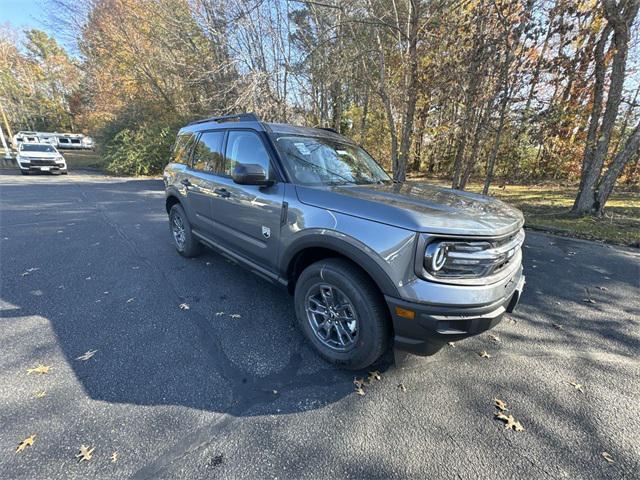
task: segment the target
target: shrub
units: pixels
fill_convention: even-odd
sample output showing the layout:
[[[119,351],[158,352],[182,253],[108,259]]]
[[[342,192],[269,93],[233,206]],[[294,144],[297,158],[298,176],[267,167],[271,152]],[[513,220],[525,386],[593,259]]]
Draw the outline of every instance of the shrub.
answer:
[[[115,175],[152,175],[160,173],[169,160],[171,145],[175,139],[175,129],[169,126],[147,125],[142,125],[136,128],[125,128],[119,131],[106,146],[104,158],[107,163],[106,171]]]

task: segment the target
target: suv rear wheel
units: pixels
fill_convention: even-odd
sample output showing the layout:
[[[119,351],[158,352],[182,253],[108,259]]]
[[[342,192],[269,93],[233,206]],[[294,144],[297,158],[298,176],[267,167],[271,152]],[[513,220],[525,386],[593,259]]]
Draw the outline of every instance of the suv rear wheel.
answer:
[[[346,368],[357,370],[367,367],[380,357],[387,347],[390,335],[390,329],[387,308],[380,294],[369,277],[350,261],[338,258],[330,258],[313,263],[303,271],[298,279],[295,289],[295,304],[296,316],[301,329],[322,357],[331,362]]]
[[[175,246],[178,252],[183,256],[189,258],[194,257],[200,254],[202,250],[202,246],[194,236],[191,231],[191,227],[183,208],[180,204],[176,204],[171,207],[169,217],[170,229],[173,237]]]

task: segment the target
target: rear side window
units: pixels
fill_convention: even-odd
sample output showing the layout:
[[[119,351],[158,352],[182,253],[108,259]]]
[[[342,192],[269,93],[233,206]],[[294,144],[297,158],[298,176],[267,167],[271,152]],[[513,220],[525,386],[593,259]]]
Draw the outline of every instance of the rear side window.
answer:
[[[224,135],[224,131],[209,131],[201,134],[195,146],[193,156],[193,168],[205,172],[216,174],[224,174],[224,159],[222,154],[222,150]]]
[[[231,175],[237,163],[246,164],[257,164],[263,167],[266,173],[269,174],[269,156],[260,137],[255,132],[243,130],[231,131],[229,133],[227,143],[226,153],[227,161],[225,167],[225,174]]]
[[[187,164],[189,160],[189,156],[194,140],[194,135],[191,133],[184,134],[179,134],[177,138],[173,153],[172,162],[174,163]]]

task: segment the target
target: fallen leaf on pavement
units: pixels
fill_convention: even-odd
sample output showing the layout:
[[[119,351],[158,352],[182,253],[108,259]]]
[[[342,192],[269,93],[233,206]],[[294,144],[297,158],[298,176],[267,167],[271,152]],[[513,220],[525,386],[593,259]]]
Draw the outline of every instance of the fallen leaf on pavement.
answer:
[[[379,381],[381,380],[381,376],[379,371],[376,370],[376,371],[369,372],[369,381],[373,380],[374,379],[378,381]]]
[[[92,458],[93,451],[95,450],[95,447],[91,447],[91,448],[84,445],[81,445],[79,453],[75,455],[77,456],[75,457],[79,459],[78,461],[79,463],[83,461],[90,461]]]
[[[113,453],[111,456],[111,461],[112,463],[116,463],[118,458],[118,451],[114,452]]]
[[[584,389],[583,385],[573,381],[567,383],[569,383],[569,384],[582,393],[584,393]]]
[[[361,388],[366,385],[366,381],[364,379],[360,378],[361,379],[358,378],[354,379],[353,383],[356,387],[357,388]]]
[[[238,319],[242,317],[241,316],[240,314],[232,314],[231,313],[230,318],[234,319]]]
[[[503,400],[496,398],[494,400],[494,404],[498,409],[502,411],[506,411],[508,410],[507,405]]]
[[[489,339],[496,343],[500,343],[501,341],[501,340],[498,336],[493,334],[489,334]]]
[[[448,342],[448,345],[453,348],[455,348],[455,343],[453,342]]]
[[[40,269],[37,267],[32,267],[30,268],[29,268],[24,272],[20,275],[23,276],[27,276],[31,273]]]
[[[190,308],[188,304],[184,303],[183,303],[179,305],[179,308],[182,310],[189,310]]]
[[[46,391],[44,390],[39,390],[41,391],[36,391],[34,394],[34,398],[42,398],[46,396]]]
[[[592,304],[596,304],[597,303],[594,299],[590,298],[587,298],[583,299],[583,302]]]
[[[478,352],[478,355],[482,358],[491,358],[492,354],[491,356],[486,350],[482,350],[484,351]]]
[[[607,451],[601,453],[602,457],[609,463],[615,463],[614,459],[613,458]]]
[[[598,286],[597,288],[602,291],[608,291],[608,288],[603,286]]]
[[[364,396],[365,394],[365,393],[364,389],[360,387],[356,387],[355,392],[358,394],[356,395]]]
[[[133,298],[129,298],[126,302],[126,303],[130,303],[134,301],[135,297],[131,297]]]
[[[216,312],[215,315],[218,316],[222,316],[226,313],[223,311],[219,312]]]
[[[560,330],[564,330],[564,326],[560,324],[554,323],[553,322],[552,326],[557,329]]]
[[[36,436],[36,434],[34,434],[20,442],[16,450],[16,453],[22,452],[24,450],[29,446],[33,446]]]
[[[401,384],[398,384],[397,388],[401,390],[402,392],[406,392],[406,386],[405,388],[404,384],[400,383]]]
[[[93,357],[98,350],[89,350],[80,356],[75,359],[77,360],[86,361]]]
[[[27,374],[35,373],[42,374],[48,374],[50,369],[53,367],[51,365],[47,366],[40,364],[36,366],[36,367],[27,369]]]
[[[495,414],[495,418],[496,418],[505,422],[505,429],[511,429],[517,431],[523,431],[524,429],[521,423],[514,418],[513,415],[506,415],[500,412]]]

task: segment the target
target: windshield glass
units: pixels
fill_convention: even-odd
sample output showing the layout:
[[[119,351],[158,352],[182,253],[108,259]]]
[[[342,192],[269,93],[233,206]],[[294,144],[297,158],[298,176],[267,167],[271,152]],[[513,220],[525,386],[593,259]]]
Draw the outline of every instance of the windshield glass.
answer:
[[[298,136],[282,136],[277,139],[277,146],[282,155],[286,168],[296,183],[307,185],[346,184],[370,184],[391,182],[390,178],[371,156],[358,146],[339,142],[326,138]]]
[[[55,152],[56,150],[51,145],[41,144],[22,144],[20,149],[21,151],[40,152]]]

